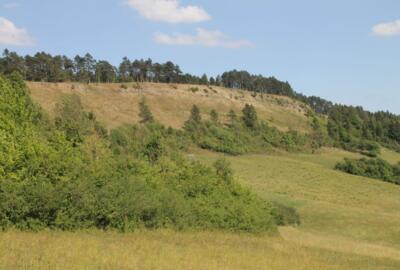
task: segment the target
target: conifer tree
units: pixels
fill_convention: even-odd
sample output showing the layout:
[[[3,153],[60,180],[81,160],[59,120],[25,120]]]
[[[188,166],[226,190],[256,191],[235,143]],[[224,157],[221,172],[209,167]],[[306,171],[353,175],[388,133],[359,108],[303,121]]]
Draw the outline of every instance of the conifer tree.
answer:
[[[150,109],[149,106],[148,106],[145,98],[142,98],[142,99],[139,104],[140,109],[139,116],[141,118],[140,123],[145,124],[154,122],[154,118]]]
[[[214,109],[212,109],[210,113],[211,121],[214,123],[218,123],[219,121],[219,116],[218,112]]]
[[[246,104],[242,112],[243,112],[243,116],[242,118],[244,123],[247,127],[252,129],[256,128],[258,119],[256,110],[255,109],[253,105]]]
[[[200,110],[197,105],[193,105],[189,119],[185,122],[185,129],[188,130],[192,130],[196,128],[201,122],[202,121],[201,116]]]
[[[237,120],[237,116],[234,110],[232,109],[231,109],[228,114],[229,120],[230,118],[230,123],[233,125]]]

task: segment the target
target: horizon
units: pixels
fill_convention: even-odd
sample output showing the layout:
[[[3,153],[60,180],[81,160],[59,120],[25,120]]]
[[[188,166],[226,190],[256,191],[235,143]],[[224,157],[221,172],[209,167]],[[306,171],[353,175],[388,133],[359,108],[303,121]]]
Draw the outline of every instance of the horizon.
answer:
[[[171,61],[179,65],[184,72],[200,76],[204,73],[211,77],[233,69],[242,70],[268,77],[273,76],[280,80],[289,82],[295,91],[310,96],[317,96],[336,103],[362,107],[370,111],[388,111],[400,115],[400,99],[395,97],[400,87],[400,78],[396,72],[400,66],[398,47],[400,43],[400,3],[386,0],[373,3],[365,3],[361,1],[326,3],[310,0],[298,4],[287,1],[252,1],[233,4],[225,0],[217,3],[210,1],[145,0],[109,1],[101,4],[93,0],[82,3],[73,0],[66,3],[54,3],[48,0],[41,1],[40,9],[32,0],[6,1],[0,0],[0,48],[15,51],[22,56],[40,51],[72,57],[88,52],[97,59],[104,59],[116,66],[125,55],[131,59],[150,58],[157,62]],[[286,12],[272,12],[282,9]]]

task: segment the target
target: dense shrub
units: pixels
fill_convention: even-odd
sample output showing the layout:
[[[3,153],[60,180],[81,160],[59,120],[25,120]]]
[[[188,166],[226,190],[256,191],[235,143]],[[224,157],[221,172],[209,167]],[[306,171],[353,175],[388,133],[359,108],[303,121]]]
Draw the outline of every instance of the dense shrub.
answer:
[[[336,165],[336,169],[352,174],[374,178],[397,184],[400,184],[400,163],[394,166],[390,164],[386,161],[381,159],[368,159],[364,158],[359,160],[345,159],[344,162],[339,163]]]
[[[366,111],[361,107],[356,107],[340,105],[334,105],[329,111],[327,129],[331,138],[336,142],[336,145],[354,151],[359,151],[369,156],[376,156],[377,153],[378,143],[393,150],[400,151],[400,117],[388,112],[379,112],[373,113]]]
[[[191,137],[193,142],[202,148],[214,151],[233,155],[237,155],[252,152],[264,152],[270,150],[274,147],[283,149],[287,151],[302,151],[321,146],[314,146],[312,139],[313,137],[307,136],[295,131],[282,132],[275,128],[269,126],[265,123],[257,120],[257,114],[253,106],[247,104],[243,110],[243,116],[239,119],[232,110],[228,113],[229,123],[225,124],[218,121],[218,117],[213,109],[213,116],[210,121],[206,121],[202,120],[200,111],[197,106],[193,106],[191,115],[185,124],[185,132]]]
[[[276,221],[279,226],[290,225],[300,225],[300,217],[298,213],[294,208],[278,203],[274,203],[273,206],[272,210],[272,214],[274,217]]]
[[[278,212],[271,204],[262,200],[236,182],[229,164],[224,160],[217,161],[213,167],[186,160],[180,153],[192,140],[186,132],[164,127],[153,121],[138,125],[125,125],[108,133],[96,120],[93,114],[84,111],[80,101],[76,96],[66,96],[57,107],[55,122],[50,122],[32,102],[21,79],[15,78],[8,80],[0,77],[0,178],[0,229],[12,228],[38,230],[45,228],[68,230],[93,228],[129,231],[139,228],[208,229],[219,229],[233,231],[256,232],[275,231],[277,224],[291,215],[287,210]],[[203,122],[194,117],[194,129]],[[215,130],[212,138],[220,136],[225,139],[227,135],[221,135]],[[207,129],[213,129],[212,124]]]

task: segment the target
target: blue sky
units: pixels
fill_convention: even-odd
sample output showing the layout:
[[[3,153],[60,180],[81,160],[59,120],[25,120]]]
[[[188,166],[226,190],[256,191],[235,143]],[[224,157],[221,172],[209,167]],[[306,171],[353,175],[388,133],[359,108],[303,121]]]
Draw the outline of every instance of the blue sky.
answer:
[[[282,80],[289,81],[295,90],[308,95],[317,95],[339,103],[361,105],[370,110],[389,110],[400,115],[400,0],[338,0],[332,1],[310,0],[249,0],[245,1],[213,0],[61,0],[0,0],[0,49],[9,48],[21,54],[30,54],[41,51],[72,56],[88,52],[98,59],[105,59],[117,65],[124,55],[130,58],[151,58],[155,61],[171,60],[179,64],[184,71],[200,75],[205,72],[211,76],[232,69],[245,69],[252,73],[274,76]]]

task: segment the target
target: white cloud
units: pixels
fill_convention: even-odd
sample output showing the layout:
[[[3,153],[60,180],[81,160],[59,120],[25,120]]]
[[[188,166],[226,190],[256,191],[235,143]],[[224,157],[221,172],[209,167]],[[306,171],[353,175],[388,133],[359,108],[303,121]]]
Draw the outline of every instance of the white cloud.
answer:
[[[377,36],[388,37],[394,36],[396,35],[400,35],[400,19],[392,22],[383,23],[376,25],[372,28],[372,33]]]
[[[11,2],[3,4],[3,8],[7,9],[11,9],[18,8],[20,6],[19,3],[15,2]]]
[[[157,43],[169,45],[200,45],[210,47],[222,47],[229,48],[254,47],[254,45],[252,42],[245,40],[233,40],[228,37],[223,33],[219,31],[209,31],[198,27],[196,35],[191,35],[179,34],[170,35],[162,33],[158,33],[154,34],[154,38]]]
[[[197,6],[181,6],[178,0],[125,0],[126,3],[133,8],[138,11],[140,15],[150,20],[155,21],[171,23],[195,23],[210,20],[211,16],[202,8]]]
[[[21,28],[17,28],[14,24],[14,23],[3,17],[0,17],[0,44],[3,45],[25,46],[33,46],[35,43],[33,39],[25,29]]]

